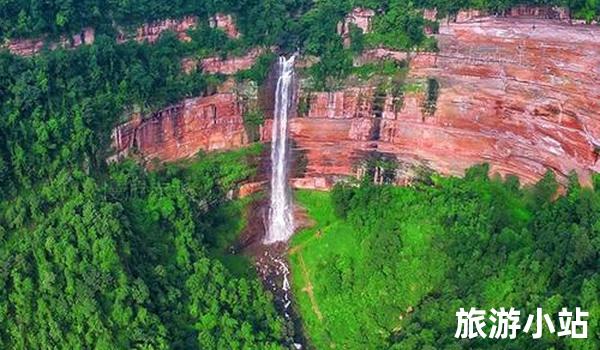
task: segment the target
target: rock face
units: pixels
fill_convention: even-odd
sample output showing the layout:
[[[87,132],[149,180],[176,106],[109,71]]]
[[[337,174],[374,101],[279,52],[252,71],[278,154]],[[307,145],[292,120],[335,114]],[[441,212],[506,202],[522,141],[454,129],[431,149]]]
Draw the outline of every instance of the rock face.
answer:
[[[70,37],[63,37],[57,42],[46,42],[46,38],[24,39],[18,39],[8,40],[2,47],[6,48],[13,54],[21,56],[30,56],[38,53],[46,46],[51,50],[61,48],[72,49],[84,44],[88,45],[93,43],[95,38],[95,32],[93,28],[84,28],[81,32],[75,34]]]
[[[363,31],[363,33],[368,33],[371,29],[371,23],[372,19],[375,14],[373,10],[369,9],[359,8],[354,8],[351,13],[346,16],[344,20],[338,23],[337,28],[338,34],[342,36],[345,48],[350,46],[350,25],[353,24],[355,25]]]
[[[517,18],[526,19],[549,19],[567,22],[570,22],[570,11],[566,8],[554,6],[537,6],[521,5],[519,6],[515,6],[505,11],[498,13],[491,13],[481,10],[460,10],[453,19],[454,22],[459,23],[472,21],[479,18],[483,18],[484,19],[489,16],[497,16],[516,19]],[[430,19],[431,13],[427,12],[423,13]]]
[[[175,32],[180,40],[185,41],[192,40],[187,33],[188,29],[194,28],[197,24],[198,19],[194,16],[189,16],[179,19],[168,19],[145,24],[137,28],[134,34],[128,33],[121,28],[117,29],[118,33],[117,38],[117,43],[123,43],[130,40],[135,40],[139,42],[145,42],[153,43],[157,41],[160,36],[164,31],[171,30]],[[62,48],[71,49],[83,45],[88,45],[93,43],[95,39],[95,30],[88,27],[70,37],[63,37],[57,42],[47,42],[45,37],[30,39],[15,39],[9,40],[0,47],[8,49],[12,54],[23,56],[30,56],[39,53],[45,46],[51,50]]]
[[[157,41],[162,33],[168,30],[174,31],[179,39],[183,41],[190,41],[191,39],[187,32],[198,25],[198,18],[195,16],[188,16],[178,19],[167,19],[144,24],[131,33],[122,28],[117,28],[117,43],[123,43],[130,40],[153,43]],[[0,46],[7,49],[13,54],[23,56],[30,56],[35,54],[42,50],[45,46],[52,50],[58,48],[74,48],[84,44],[93,44],[95,37],[95,30],[92,28],[84,28],[81,32],[69,37],[63,37],[57,42],[46,42],[45,37],[30,39],[12,39]],[[231,15],[217,14],[209,19],[210,26],[223,29],[230,38],[238,38],[240,34],[237,29]]]
[[[441,25],[438,37],[440,51],[436,54],[412,55],[410,79],[423,82],[431,78],[439,83],[439,94],[433,115],[425,114],[423,108],[428,89],[405,93],[401,104],[391,96],[375,96],[373,88],[348,88],[340,92],[304,94],[308,113],[292,120],[291,130],[297,152],[303,153],[307,162],[304,183],[325,177],[328,181],[340,175],[356,175],[363,160],[375,154],[394,158],[403,164],[423,165],[446,174],[462,174],[465,168],[478,163],[489,162],[493,173],[518,175],[525,184],[539,179],[547,169],[552,169],[563,179],[572,170],[576,171],[584,183],[589,183],[591,171],[600,171],[597,154],[600,144],[600,27],[580,25],[574,26],[559,21],[541,20],[519,15],[516,19],[484,17]]]
[[[235,24],[233,17],[229,14],[218,13],[211,17],[209,21],[209,25],[213,28],[217,28],[221,29],[231,38],[236,39],[240,37],[240,34]]]
[[[359,66],[368,63],[381,60],[393,60],[399,62],[406,60],[409,56],[407,52],[396,51],[383,48],[377,48],[373,49],[365,50],[360,56],[356,57],[353,61],[353,66]]]
[[[432,8],[434,9],[425,9],[423,12],[423,18],[430,21],[436,21],[438,12],[436,8]]]
[[[8,41],[3,47],[9,50],[12,54],[22,56],[30,56],[35,54],[42,50],[45,44],[45,40],[40,38],[35,39],[16,39]]]
[[[570,13],[567,8],[552,6],[535,6],[519,5],[511,8],[506,15],[509,17],[526,17],[533,18],[552,19],[564,21],[568,21],[570,18]]]
[[[552,20],[536,18],[547,14],[530,10],[510,11],[517,17],[489,17],[472,13],[455,22],[444,20],[437,35],[439,52],[401,54],[385,51],[373,51],[369,59],[390,58],[407,59],[411,64],[405,93],[382,91],[374,86],[352,86],[336,92],[299,92],[299,115],[290,120],[290,129],[296,162],[304,164],[292,180],[295,187],[327,189],[341,176],[360,176],[365,172],[367,160],[396,160],[400,165],[395,174],[397,183],[405,183],[413,174],[415,167],[425,167],[447,174],[461,175],[470,166],[484,162],[490,163],[492,173],[518,175],[524,183],[534,182],[551,168],[563,181],[571,170],[577,172],[584,184],[589,184],[591,172],[600,171],[598,156],[600,143],[600,27],[584,25],[570,25],[560,18]],[[237,93],[224,90],[216,95],[187,100],[144,119],[137,117],[114,131],[115,149],[121,154],[135,148],[146,159],[156,157],[163,160],[172,160],[193,155],[197,151],[238,147],[247,143],[242,116],[244,108]],[[271,119],[260,130],[262,142],[270,141]],[[231,69],[226,63],[213,61],[215,72]],[[433,90],[438,92],[432,101]]]
[[[197,24],[198,18],[194,16],[189,16],[179,19],[168,19],[145,24],[137,28],[134,35],[127,33],[120,29],[117,39],[117,43],[122,43],[132,39],[138,42],[142,42],[146,41],[150,43],[156,42],[162,33],[168,30],[174,31],[179,39],[183,41],[189,41],[191,39],[187,33],[188,30],[194,28]]]
[[[218,73],[228,75],[234,74],[239,71],[251,68],[254,64],[259,56],[267,50],[260,48],[255,48],[248,51],[245,55],[238,57],[230,57],[226,58],[218,57],[210,57],[199,60],[192,58],[185,58],[182,62],[182,68],[187,74],[199,68],[208,73],[214,74]]]
[[[138,116],[128,122],[117,127],[113,131],[113,147],[116,152],[116,159],[126,155],[134,149],[146,160],[157,158],[163,161],[171,161],[192,156],[201,150],[207,151],[231,149],[240,147],[248,143],[243,121],[243,105],[239,102],[237,94],[230,92],[216,94],[211,96],[192,98],[159,111],[143,119]]]
[[[291,120],[290,129],[295,146],[294,152],[302,155],[306,160],[306,167],[303,179],[294,179],[294,186],[321,189],[331,186],[336,178],[342,175],[356,176],[360,170],[362,161],[368,158],[370,153],[377,150],[382,144],[391,142],[393,135],[391,122],[397,118],[419,117],[422,94],[412,94],[403,98],[403,106],[400,105],[400,98],[388,94],[379,96],[376,87],[358,87],[336,92],[319,92],[303,96],[309,106],[307,113]],[[262,138],[268,140],[269,135],[265,134]]]

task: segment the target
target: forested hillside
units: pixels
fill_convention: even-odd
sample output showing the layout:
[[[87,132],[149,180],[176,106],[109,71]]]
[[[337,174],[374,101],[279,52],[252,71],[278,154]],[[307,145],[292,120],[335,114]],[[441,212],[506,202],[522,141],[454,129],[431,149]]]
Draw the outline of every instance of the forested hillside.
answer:
[[[305,15],[312,11],[326,11],[329,15],[319,28],[327,29],[327,22],[333,21],[353,7],[363,7],[383,10],[411,7],[424,8],[437,8],[441,15],[456,12],[460,9],[476,8],[502,11],[519,4],[568,6],[576,16],[590,20],[597,18],[600,6],[595,0],[584,0],[570,1],[560,0],[542,1],[538,0],[528,1],[516,0],[494,1],[442,0],[423,0],[412,2],[401,0],[346,0],[340,1],[330,0],[315,2],[304,0],[298,1],[249,0],[237,1],[230,0],[226,1],[210,0],[195,1],[183,0],[174,1],[152,0],[148,1],[138,0],[131,1],[101,0],[71,1],[3,0],[0,7],[0,38],[9,37],[29,37],[41,35],[57,36],[64,33],[76,32],[87,26],[106,32],[114,30],[113,25],[129,26],[167,18],[175,18],[187,15],[197,15],[202,18],[221,12],[234,14],[249,41],[261,40],[266,42],[295,40],[292,38],[305,38],[302,32],[308,29],[304,20]]]
[[[109,165],[104,161],[110,153],[109,140],[112,128],[135,112],[145,114],[187,97],[210,93],[223,78],[199,73],[183,74],[179,65],[183,56],[195,53],[213,54],[235,50],[245,44],[231,41],[221,31],[202,26],[191,33],[193,41],[185,44],[168,32],[154,45],[131,42],[118,45],[109,31],[98,35],[94,44],[73,50],[57,50],[26,58],[0,53],[0,251],[0,349],[83,348],[114,349],[134,348],[229,349],[252,348],[280,348],[286,336],[284,324],[276,313],[270,297],[255,277],[224,266],[221,262],[221,237],[235,237],[231,223],[241,221],[242,211],[226,209],[225,195],[236,183],[254,174],[260,148],[255,147],[237,152],[199,157],[187,163],[149,171],[131,161]],[[57,29],[51,21],[34,16],[55,16],[50,9],[37,10],[36,5],[2,4],[3,36],[52,34],[76,29],[90,18],[69,17],[64,28]],[[30,8],[32,14],[25,27],[14,26],[12,10],[25,14]],[[129,12],[119,14],[136,23],[144,21],[149,9],[135,17]],[[100,19],[98,9],[90,12],[69,9],[74,16],[89,14]],[[250,78],[261,79],[260,75],[248,74]],[[70,4],[59,5],[66,10]]]
[[[226,77],[197,71],[184,73],[180,62],[187,57],[227,56],[258,46],[274,46],[279,53],[299,52],[319,59],[307,72],[316,88],[332,91],[339,81],[358,71],[351,61],[365,48],[384,46],[398,50],[436,50],[436,42],[424,34],[423,8],[438,7],[440,17],[462,8],[507,9],[517,1],[374,1],[370,0],[118,1],[87,0],[81,1],[0,0],[0,44],[29,37],[54,40],[87,27],[95,28],[95,43],[71,49],[44,50],[30,57],[18,57],[0,48],[0,349],[279,349],[289,342],[291,330],[274,308],[272,298],[242,260],[230,263],[223,250],[237,234],[244,220],[242,202],[228,201],[226,194],[257,171],[258,144],[234,152],[203,154],[178,164],[144,164],[134,156],[120,163],[109,164],[111,130],[134,115],[144,116],[186,98],[213,94]],[[381,186],[337,187],[331,196],[301,193],[299,198],[320,225],[297,241],[319,230],[328,246],[305,258],[314,279],[316,296],[326,321],[313,319],[309,300],[299,299],[308,336],[318,349],[334,342],[351,349],[395,347],[399,349],[454,346],[455,306],[489,307],[508,302],[529,311],[534,307],[582,306],[591,312],[590,329],[598,329],[598,193],[572,185],[566,195],[553,202],[556,184],[549,177],[530,191],[520,190],[516,181],[489,180],[485,171],[474,169],[463,179],[433,177],[433,182],[406,189]],[[199,26],[189,30],[190,42],[182,41],[167,30],[156,43],[116,42],[119,30],[131,32],[146,22],[197,15]],[[345,48],[336,26],[357,5],[376,10],[371,34],[352,27],[353,45]],[[595,0],[580,0],[572,2],[552,1],[543,4],[568,5],[577,16],[590,21],[598,17],[600,6]],[[236,40],[209,25],[209,18],[219,12],[232,15],[242,36]],[[273,54],[265,54],[254,68],[238,73],[235,78],[263,83]],[[548,336],[535,346],[597,349],[596,339],[575,344]],[[490,343],[458,344],[458,348],[491,347]],[[362,67],[396,72],[407,67]],[[319,205],[326,206],[326,223],[320,222]],[[519,339],[519,348],[532,345],[527,339]],[[310,244],[297,254],[310,254]]]
[[[0,303],[0,347],[8,349],[77,348],[119,349],[132,348],[232,349],[245,348],[279,348],[285,336],[283,323],[275,312],[271,299],[256,279],[233,274],[208,252],[214,245],[216,235],[228,235],[218,230],[224,221],[237,221],[242,213],[234,211],[231,217],[221,211],[225,193],[235,182],[253,174],[253,161],[261,148],[254,147],[231,154],[203,156],[186,164],[172,166],[150,173],[132,162],[112,165],[99,181],[79,170],[61,170],[49,181],[2,204]]]
[[[566,194],[555,200],[557,185],[551,172],[533,188],[522,190],[514,177],[504,180],[488,178],[486,166],[469,169],[465,178],[424,177],[422,183],[406,188],[373,185],[368,180],[357,186],[338,185],[332,193],[300,192],[297,197],[317,224],[294,237],[290,258],[294,272],[294,286],[306,327],[316,348],[381,349],[598,349],[600,300],[600,234],[600,194],[597,190],[580,188],[574,178]],[[531,333],[518,333],[517,339],[456,339],[457,319],[455,314],[461,307],[487,310],[513,307],[521,311],[521,327],[538,306],[551,316],[558,330],[559,325],[556,315],[563,306],[573,311],[578,306],[589,312],[588,339],[572,339],[551,334],[546,327],[542,339],[533,339]],[[311,285],[313,298],[306,291],[306,285]]]

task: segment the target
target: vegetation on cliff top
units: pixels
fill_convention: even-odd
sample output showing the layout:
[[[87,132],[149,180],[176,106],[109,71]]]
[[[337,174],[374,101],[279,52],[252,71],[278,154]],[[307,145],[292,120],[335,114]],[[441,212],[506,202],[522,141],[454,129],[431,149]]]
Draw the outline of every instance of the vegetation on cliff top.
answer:
[[[106,165],[110,131],[123,115],[133,111],[146,113],[182,99],[211,91],[220,79],[196,72],[188,75],[181,72],[180,61],[184,55],[201,50],[220,50],[211,36],[183,44],[170,32],[153,45],[130,42],[119,46],[111,36],[98,35],[94,44],[70,51],[58,50],[27,58],[17,57],[4,52],[0,54],[0,253],[0,348],[44,349],[49,347],[114,349],[129,348],[169,348],[202,349],[279,348],[286,334],[283,322],[275,312],[270,296],[255,277],[243,273],[240,262],[219,255],[222,240],[214,235],[232,237],[239,229],[239,225],[223,225],[239,222],[241,214],[233,203],[223,203],[226,191],[253,173],[255,165],[247,161],[261,151],[256,149],[208,156],[186,165],[169,166],[151,173],[130,161],[120,164]]]
[[[304,11],[310,3],[309,1],[286,1],[262,0],[238,1],[202,0],[198,1],[182,0],[171,1],[157,0],[107,1],[97,0],[75,1],[5,0],[4,0],[0,4],[0,40],[5,38],[34,37],[45,35],[52,37],[57,37],[62,34],[79,32],[83,27],[92,27],[102,34],[114,34],[117,26],[131,27],[154,21],[193,15],[198,16],[201,22],[208,23],[208,17],[220,12],[233,14],[239,27],[244,34],[243,41],[254,44],[261,43],[274,43],[279,39],[286,23],[295,13]]]
[[[380,2],[378,6],[368,2],[359,2],[326,0],[319,2],[301,18],[301,25],[303,29],[300,42],[306,53],[319,57],[320,61],[308,70],[313,84],[313,88],[317,90],[336,90],[344,79],[354,72],[353,58],[361,53],[363,49],[383,46],[391,49],[402,50],[411,50],[417,48],[429,50],[435,49],[435,41],[424,34],[424,22],[421,12],[408,3],[402,0],[395,0],[388,2]],[[361,29],[355,26],[350,26],[350,33],[351,44],[349,48],[344,48],[342,40],[337,31],[337,24],[343,20],[347,13],[355,6],[365,6],[377,9],[385,9],[382,14],[378,14],[374,17],[372,32],[364,34]]]
[[[483,9],[500,12],[513,6],[523,4],[537,6],[562,6],[570,8],[574,16],[589,20],[597,19],[600,12],[600,3],[595,0],[578,0],[574,1],[556,0],[543,1],[533,0],[476,1],[472,0],[350,0],[334,1],[328,0],[315,2],[307,0],[295,1],[256,0],[228,1],[205,0],[197,1],[184,0],[170,1],[157,0],[107,1],[95,0],[75,1],[4,0],[0,4],[0,38],[34,37],[44,35],[55,37],[64,34],[79,32],[83,27],[92,27],[104,34],[114,33],[116,26],[134,26],[158,20],[194,15],[206,22],[209,16],[219,12],[233,14],[244,35],[242,41],[253,44],[281,44],[285,47],[299,47],[306,38],[320,28],[328,28],[328,22],[340,19],[353,7],[364,7],[374,9],[385,13],[389,10],[400,9],[403,13],[408,8],[437,8],[441,16],[463,9]],[[314,15],[318,16],[324,9],[329,18],[320,17],[321,21],[310,23]],[[411,31],[417,28],[413,23]]]
[[[0,7],[0,38],[31,37],[47,35],[51,38],[67,33],[74,33],[87,26],[94,27],[99,35],[115,36],[118,26],[132,27],[155,20],[193,15],[199,18],[198,28],[191,31],[195,42],[201,45],[194,53],[201,56],[218,52],[237,52],[258,45],[276,45],[286,52],[299,51],[320,57],[320,62],[309,70],[317,89],[335,89],[340,80],[351,74],[352,58],[365,48],[382,46],[399,50],[436,50],[435,39],[425,36],[423,30],[426,23],[422,16],[422,8],[437,8],[440,16],[456,12],[460,9],[475,8],[499,12],[524,2],[521,0],[513,0],[501,2],[452,0],[422,0],[418,1],[394,0],[338,0],[277,2],[271,0],[261,1],[200,1],[192,2],[184,0],[166,3],[162,0],[122,2],[90,0],[86,2],[68,3],[57,3],[23,2],[19,0],[5,0],[6,4]],[[356,26],[350,26],[351,48],[344,49],[341,38],[337,33],[337,25],[351,9],[357,6],[376,10],[371,33],[365,34]],[[600,6],[595,0],[584,0],[566,3],[562,0],[554,0],[550,2],[525,2],[531,5],[557,5],[570,7],[575,15],[590,20],[598,17]],[[232,14],[242,34],[241,39],[233,40],[220,31],[208,28],[208,17],[218,12]]]
[[[11,198],[21,189],[31,190],[38,180],[50,179],[64,169],[80,169],[93,173],[103,169],[111,130],[124,112],[138,111],[145,113],[177,101],[184,97],[198,95],[212,87],[214,80],[197,73],[186,75],[180,69],[181,52],[185,47],[173,35],[166,35],[154,46],[132,43],[117,45],[109,37],[100,37],[93,46],[87,46],[71,52],[55,51],[29,59],[25,59],[4,53],[0,54],[0,108],[3,116],[0,120],[0,198]]]
[[[487,178],[487,167],[475,167],[468,171],[464,179],[434,176],[429,179],[432,185],[418,184],[413,187],[374,186],[367,180],[357,187],[339,185],[330,193],[298,191],[296,198],[316,223],[293,238],[290,256],[293,288],[308,336],[317,349],[335,348],[354,349],[521,349],[532,348],[597,349],[600,345],[600,233],[600,191],[579,187],[573,180],[566,195],[553,200],[557,185],[550,173],[532,188],[519,189],[516,178],[504,180]],[[532,339],[531,334],[521,333],[516,340],[457,340],[454,336],[457,325],[455,313],[461,307],[487,309],[513,306],[521,311],[521,325],[538,306],[551,315],[558,328],[557,314],[561,307],[581,307],[588,312],[588,340],[560,338],[546,330],[542,339]]]
[[[119,164],[106,165],[110,133],[115,124],[132,112],[148,113],[184,98],[212,92],[221,78],[198,73],[184,74],[179,63],[185,55],[237,49],[242,43],[225,42],[220,31],[201,27],[191,33],[192,41],[184,44],[171,33],[165,33],[155,45],[127,42],[118,46],[113,37],[99,31],[94,44],[73,50],[56,50],[25,59],[0,52],[0,247],[0,348],[44,349],[49,347],[114,349],[131,348],[235,349],[248,348],[279,349],[287,332],[282,321],[274,310],[270,294],[265,292],[256,277],[240,273],[244,264],[222,256],[222,237],[232,237],[240,230],[240,204],[224,203],[225,193],[254,171],[255,165],[246,161],[261,151],[255,147],[249,150],[208,156],[186,165],[169,166],[151,173],[130,161]],[[259,79],[264,70],[256,69],[249,79]],[[6,25],[11,19],[6,14],[0,25]],[[2,6],[0,12],[11,8]]]

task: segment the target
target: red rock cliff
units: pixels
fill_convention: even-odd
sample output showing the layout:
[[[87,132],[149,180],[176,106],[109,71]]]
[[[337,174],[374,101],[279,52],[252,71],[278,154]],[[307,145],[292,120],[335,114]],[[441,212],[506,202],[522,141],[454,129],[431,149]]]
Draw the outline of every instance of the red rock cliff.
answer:
[[[360,174],[359,163],[374,153],[395,158],[401,165],[398,174],[401,179],[409,177],[412,165],[423,165],[446,174],[462,174],[467,167],[487,161],[493,173],[518,175],[526,184],[538,180],[549,167],[563,179],[573,169],[588,184],[591,171],[600,171],[596,153],[600,146],[600,29],[595,26],[572,25],[556,20],[543,20],[520,15],[516,18],[479,17],[461,22],[445,22],[440,26],[439,53],[411,53],[409,81],[422,87],[406,91],[403,97],[377,92],[374,86],[352,87],[333,93],[299,93],[305,113],[292,119],[290,127],[296,156],[307,160],[303,177],[294,179],[293,184],[299,187],[328,188],[336,177]],[[227,149],[247,143],[242,120],[242,108],[235,93],[223,93],[212,96],[188,100],[142,121],[134,120],[115,129],[115,148],[122,152],[136,147],[145,158],[157,157],[164,160],[172,160],[192,155],[199,150]],[[440,87],[434,113],[424,114],[427,79],[435,79]],[[261,129],[263,141],[269,141],[270,126],[269,122]],[[377,58],[381,52],[372,53]]]
[[[147,41],[147,42],[152,43],[156,42],[162,33],[168,30],[174,31],[179,39],[183,41],[189,41],[191,39],[187,33],[188,30],[194,28],[198,22],[198,18],[195,16],[189,16],[179,19],[166,19],[145,24],[137,28],[134,34],[129,34],[122,30],[120,30],[117,39],[118,44],[132,39],[141,42]]]
[[[453,21],[459,23],[472,21],[479,18],[483,18],[484,19],[489,16],[499,16],[508,18],[535,19],[549,19],[568,22],[570,21],[570,13],[567,8],[552,6],[541,6],[519,5],[498,13],[492,13],[481,10],[460,10],[455,17],[454,15]],[[430,20],[433,12],[427,11],[423,14]]]
[[[184,58],[182,61],[182,68],[187,74],[199,68],[203,70],[204,72],[214,74],[218,73],[228,75],[234,74],[239,71],[251,68],[255,63],[259,56],[266,51],[264,48],[253,48],[242,56],[236,56],[223,58],[221,57],[209,57],[202,59],[196,59],[192,57]]]
[[[46,38],[22,39],[16,39],[8,40],[2,47],[6,48],[13,54],[23,56],[30,56],[38,53],[46,46],[51,50],[59,48],[65,48],[70,49],[75,48],[81,45],[88,45],[93,43],[95,38],[95,32],[93,28],[85,28],[80,32],[75,34],[70,37],[63,37],[57,42],[46,42]]]
[[[195,16],[187,16],[179,19],[166,19],[144,24],[134,30],[136,31],[129,33],[123,28],[117,28],[117,43],[123,43],[130,40],[153,43],[157,41],[162,33],[169,30],[175,32],[179,40],[186,41],[192,40],[188,34],[188,30],[192,29],[198,25],[198,18]],[[38,53],[46,46],[52,50],[58,48],[75,48],[84,44],[93,44],[95,37],[95,30],[92,28],[84,28],[81,32],[75,34],[70,37],[64,36],[57,42],[47,42],[45,37],[34,38],[30,39],[14,39],[8,40],[0,46],[0,48],[5,48],[15,55],[26,56],[30,56]],[[224,30],[230,38],[238,38],[240,34],[231,15],[223,14],[216,14],[209,19],[209,25]]]
[[[239,38],[240,34],[237,28],[234,20],[232,16],[228,14],[217,13],[209,19],[209,25],[213,28],[218,28],[224,31],[230,38],[235,39]]]
[[[431,117],[422,113],[424,92],[407,93],[400,109],[390,96],[378,98],[384,100],[374,104],[373,88],[349,88],[341,92],[312,94],[308,99],[308,114],[292,121],[291,129],[297,152],[303,152],[308,161],[305,183],[310,187],[310,178],[320,179],[356,173],[354,166],[370,152],[375,151],[394,156],[404,164],[422,164],[446,174],[462,174],[465,168],[477,163],[489,162],[494,173],[519,175],[524,182],[536,181],[549,167],[562,177],[574,169],[587,184],[591,171],[600,171],[596,151],[600,143],[600,28],[593,26],[573,26],[556,21],[527,18],[480,18],[441,25],[438,37],[440,53],[420,55],[412,59],[410,79],[421,80],[431,77],[439,82],[440,90],[435,113]]]
[[[364,34],[370,32],[372,19],[376,13],[370,9],[360,8],[356,8],[344,18],[345,19],[337,24],[337,30],[338,34],[342,36],[345,48],[350,46],[350,26],[351,24],[355,25],[363,31]]]
[[[164,161],[170,161],[192,156],[201,150],[208,151],[230,149],[240,147],[248,143],[242,117],[243,107],[235,93],[227,92],[205,97],[190,98],[164,109],[144,119],[137,117],[128,122],[117,127],[113,131],[113,145],[117,158],[125,155],[134,149],[146,160],[157,158]]]

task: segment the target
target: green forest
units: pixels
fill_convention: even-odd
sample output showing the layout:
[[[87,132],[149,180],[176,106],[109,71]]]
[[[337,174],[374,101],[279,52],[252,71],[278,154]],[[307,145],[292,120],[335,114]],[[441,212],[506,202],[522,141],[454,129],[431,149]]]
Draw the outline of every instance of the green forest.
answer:
[[[412,187],[376,186],[367,178],[360,184],[338,184],[331,193],[300,191],[295,197],[307,210],[316,225],[293,236],[290,257],[294,290],[305,326],[316,348],[377,349],[599,349],[600,343],[600,190],[580,187],[574,176],[565,194],[556,198],[558,185],[551,172],[533,187],[520,188],[517,178],[489,178],[486,165],[471,168],[464,178],[428,176]],[[513,307],[521,311],[521,325],[525,324],[527,314],[535,314],[537,306],[552,316],[558,329],[557,314],[562,307],[589,309],[588,339],[561,338],[546,329],[541,339],[533,339],[530,333],[518,333],[517,339],[456,339],[457,319],[455,314],[461,307],[487,310]],[[312,286],[312,297],[306,292],[308,284]]]
[[[230,153],[200,156],[183,164],[170,165],[150,173],[132,161],[111,165],[100,181],[80,170],[61,170],[49,181],[2,204],[0,307],[0,347],[6,349],[86,348],[103,349],[170,349],[279,349],[286,336],[284,324],[274,308],[272,298],[252,275],[231,269],[222,264],[223,244],[219,236],[231,236],[231,224],[241,220],[242,212],[232,203],[224,203],[224,192],[236,182],[251,175],[260,146]]]
[[[412,8],[437,8],[441,16],[454,13],[461,9],[477,8],[499,12],[520,4],[564,6],[570,8],[576,17],[590,20],[597,19],[600,11],[600,4],[595,0],[455,0],[420,0],[416,1],[396,0],[327,0],[315,2],[307,0],[290,1],[256,0],[201,0],[197,1],[181,0],[172,1],[156,0],[89,0],[79,1],[57,0],[50,1],[34,0],[1,0],[0,5],[0,38],[29,37],[44,35],[55,37],[62,34],[79,32],[83,27],[93,27],[103,33],[113,32],[115,23],[124,27],[137,25],[155,20],[193,15],[205,18],[218,12],[234,14],[242,31],[250,42],[260,41],[265,42],[285,41],[293,43],[299,48],[310,35],[322,29],[320,35],[325,37],[329,23],[343,17],[351,8],[358,7],[372,8],[384,12],[386,17],[402,15]],[[322,23],[313,27],[306,26],[319,16]],[[326,13],[327,17],[320,16]]]
[[[182,58],[237,54],[256,46],[277,46],[280,54],[296,52],[321,58],[308,72],[316,89],[334,90],[342,79],[357,72],[351,60],[365,48],[383,46],[399,50],[436,50],[435,42],[423,34],[422,8],[438,7],[441,17],[467,7],[502,11],[518,1],[288,0],[197,1],[129,0],[0,0],[0,43],[19,38],[45,38],[52,41],[90,26],[96,30],[95,43],[72,49],[43,50],[38,56],[18,57],[0,48],[0,349],[283,349],[293,333],[244,256],[231,256],[227,249],[235,241],[246,223],[246,207],[255,198],[228,200],[226,194],[258,171],[262,146],[256,144],[236,151],[198,155],[189,160],[147,168],[135,158],[109,164],[111,129],[136,113],[146,115],[188,97],[211,95],[227,77],[200,72],[182,73]],[[517,179],[489,179],[484,168],[473,168],[464,179],[431,176],[416,187],[404,188],[368,184],[336,187],[332,193],[298,192],[297,199],[317,224],[298,235],[290,245],[299,249],[289,256],[293,271],[301,271],[305,264],[323,318],[316,317],[303,287],[305,275],[294,272],[293,285],[306,335],[314,348],[380,349],[545,348],[597,349],[600,281],[598,275],[598,196],[594,190],[581,188],[573,181],[566,195],[555,197],[557,184],[550,174],[532,189],[520,189]],[[590,312],[589,328],[597,333],[585,342],[548,337],[536,342],[522,336],[516,343],[458,342],[453,338],[457,306],[493,307],[508,303],[528,311],[540,305],[552,312],[563,306],[580,306]],[[196,15],[201,25],[189,31],[191,42],[182,42],[171,32],[163,33],[156,44],[114,41],[120,28],[132,31],[145,22]],[[352,8],[360,6],[377,10],[371,34],[352,28],[353,46],[344,48],[335,26]],[[575,16],[590,21],[598,18],[600,4],[596,0],[550,1],[530,2],[570,6]],[[208,18],[218,12],[232,14],[243,36],[235,40],[208,25]],[[237,74],[236,79],[263,83],[275,54],[267,54],[252,68]],[[257,113],[248,123],[261,123]]]

